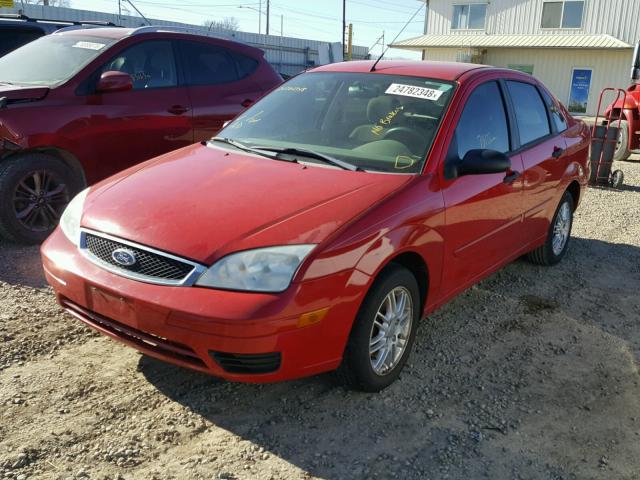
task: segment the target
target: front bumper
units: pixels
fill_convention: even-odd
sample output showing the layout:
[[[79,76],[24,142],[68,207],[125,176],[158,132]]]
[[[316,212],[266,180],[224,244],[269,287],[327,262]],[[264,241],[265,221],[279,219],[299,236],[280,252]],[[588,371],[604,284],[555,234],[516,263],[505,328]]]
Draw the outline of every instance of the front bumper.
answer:
[[[54,289],[59,303],[69,312],[98,331],[158,359],[234,381],[257,382],[271,382],[298,378],[332,370],[338,367],[354,319],[364,294],[362,285],[367,279],[352,283],[353,270],[293,285],[281,295],[225,291],[195,287],[159,286],[125,278],[103,269],[89,260],[57,229],[42,246],[42,259],[47,280]],[[320,322],[299,328],[301,315],[326,309],[327,313]]]

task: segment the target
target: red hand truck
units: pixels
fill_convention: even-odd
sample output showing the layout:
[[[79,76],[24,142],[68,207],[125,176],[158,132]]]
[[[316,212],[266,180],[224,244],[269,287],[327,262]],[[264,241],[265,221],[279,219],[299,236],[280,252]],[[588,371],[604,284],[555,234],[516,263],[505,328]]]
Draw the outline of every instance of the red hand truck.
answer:
[[[622,187],[624,176],[622,170],[613,170],[613,158],[619,138],[620,127],[622,118],[619,114],[617,119],[612,117],[615,109],[611,108],[606,116],[602,115],[601,111],[603,98],[607,92],[614,92],[616,96],[613,105],[626,98],[626,93],[624,89],[607,87],[603,89],[600,93],[595,121],[592,129],[591,152],[590,157],[591,167],[590,184],[594,186],[606,186],[618,189]],[[602,119],[602,124],[598,124],[600,119]]]

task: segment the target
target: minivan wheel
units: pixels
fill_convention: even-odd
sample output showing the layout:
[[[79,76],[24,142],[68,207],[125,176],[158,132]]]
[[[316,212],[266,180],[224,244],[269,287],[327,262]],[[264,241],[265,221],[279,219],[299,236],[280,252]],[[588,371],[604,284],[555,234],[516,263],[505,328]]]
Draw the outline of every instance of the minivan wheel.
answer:
[[[31,153],[10,158],[0,163],[0,235],[10,240],[27,244],[41,243],[55,228],[64,209],[74,194],[80,190],[82,183],[76,177],[62,162],[48,155],[39,153]]]
[[[414,276],[405,268],[392,264],[383,271],[367,295],[357,316],[346,347],[342,363],[337,372],[338,377],[341,382],[354,389],[370,392],[377,392],[387,387],[397,379],[409,356],[415,339],[417,326],[420,316],[420,298],[418,285]]]
[[[566,253],[569,244],[573,220],[574,204],[573,197],[569,192],[565,192],[555,213],[552,221],[550,225],[546,241],[543,245],[528,254],[527,258],[533,263],[546,266],[554,265],[560,261]]]

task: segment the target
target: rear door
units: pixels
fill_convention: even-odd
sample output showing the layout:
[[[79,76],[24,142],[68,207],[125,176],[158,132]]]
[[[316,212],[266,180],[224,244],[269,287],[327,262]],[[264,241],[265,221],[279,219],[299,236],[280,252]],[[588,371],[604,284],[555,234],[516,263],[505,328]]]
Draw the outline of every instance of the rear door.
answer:
[[[249,77],[258,66],[258,61],[234,51],[211,43],[182,40],[178,42],[181,62],[193,107],[194,141],[207,140],[221,130],[225,122],[234,118],[257,99],[262,93]]]
[[[446,267],[443,283],[448,293],[469,284],[497,265],[503,263],[522,246],[522,181],[516,172],[522,172],[522,163],[520,155],[512,151],[507,109],[503,87],[496,79],[477,86],[466,100],[452,139],[445,162],[457,162],[471,149],[489,149],[507,153],[511,161],[513,172],[489,174],[467,175],[444,181],[442,190],[446,207],[445,246],[449,263]]]
[[[557,186],[561,180],[567,165],[566,142],[558,132],[541,92],[535,84],[520,80],[505,80],[506,89],[510,97],[515,119],[514,127],[524,167],[524,222],[525,240],[530,242],[546,235],[549,225],[549,221],[556,208]]]
[[[117,54],[104,64],[94,76],[96,80],[103,71],[119,71],[127,73],[133,78],[133,89],[125,92],[93,93],[88,96],[87,101],[90,111],[90,127],[83,131],[83,142],[91,146],[96,166],[97,177],[102,178],[142,161],[193,143],[193,135],[190,103],[186,87],[179,85],[173,45],[171,40],[150,40],[137,43]]]

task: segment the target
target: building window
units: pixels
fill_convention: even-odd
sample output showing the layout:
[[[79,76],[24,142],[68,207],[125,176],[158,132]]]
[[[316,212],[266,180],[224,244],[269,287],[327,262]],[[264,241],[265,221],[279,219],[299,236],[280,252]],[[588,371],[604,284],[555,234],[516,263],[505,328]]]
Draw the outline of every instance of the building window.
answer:
[[[485,28],[485,24],[487,5],[486,3],[472,3],[470,4],[460,4],[454,5],[452,25],[452,29],[467,29],[482,30]]]
[[[584,0],[566,0],[564,1],[546,1],[543,5],[541,28],[580,28],[582,25],[582,21],[584,5]]]

